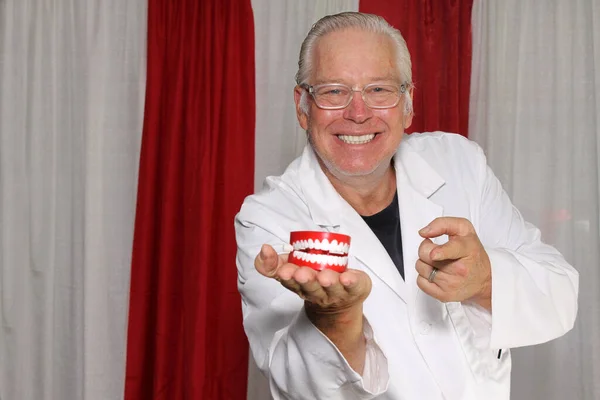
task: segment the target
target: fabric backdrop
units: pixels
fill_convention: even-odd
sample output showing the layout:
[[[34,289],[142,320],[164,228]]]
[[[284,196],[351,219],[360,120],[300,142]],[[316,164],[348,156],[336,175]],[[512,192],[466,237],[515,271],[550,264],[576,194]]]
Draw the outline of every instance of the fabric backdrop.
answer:
[[[129,282],[143,109],[147,100],[140,183],[129,342],[128,399],[244,398],[247,351],[241,328],[234,262],[232,218],[244,195],[259,187],[266,174],[280,174],[307,141],[297,125],[292,97],[299,45],[311,24],[324,14],[359,8],[358,0],[252,0],[227,1],[151,0],[151,27],[147,33],[147,0],[0,0],[0,400],[110,400],[123,398]],[[580,313],[574,330],[563,338],[544,345],[514,350],[513,400],[600,399],[600,317],[599,262],[600,136],[597,117],[600,113],[600,5],[597,0],[557,0],[553,2],[475,2],[473,7],[473,54],[469,135],[483,146],[497,175],[526,217],[541,227],[545,239],[559,247],[581,273]],[[443,38],[437,24],[463,32],[470,28],[464,17],[467,4],[459,0],[394,2],[363,0],[361,11],[397,4],[403,13],[411,13],[418,40],[407,38],[415,59],[415,111],[424,121],[413,130],[439,129],[427,124],[452,111],[454,123],[438,127],[466,134],[463,109],[464,87],[445,82],[450,75],[464,83],[465,71],[449,53],[433,52]],[[437,97],[427,100],[428,79],[419,73],[437,63],[452,74],[433,75],[433,95],[454,95],[448,106]],[[250,368],[248,398],[266,400],[262,376]],[[151,54],[149,92],[145,99],[147,44]],[[453,49],[463,54],[464,43],[447,34]],[[253,98],[256,103],[256,142],[252,130]],[[382,14],[406,31],[395,19],[402,15]],[[245,162],[233,172],[228,163]],[[420,17],[429,30],[417,30]],[[233,341],[236,353],[224,345]]]
[[[150,0],[148,14],[148,77],[132,267],[127,369],[125,396],[126,400],[239,399],[246,395],[248,347],[242,327],[240,296],[237,291],[236,250],[233,221],[244,197],[253,192],[253,155],[255,121],[253,17],[250,1],[228,0],[183,1]]]
[[[579,313],[574,330],[563,337],[548,344],[513,350],[513,373],[512,400],[529,400],[600,399],[600,240],[599,236],[600,158],[600,2],[584,0],[561,0],[550,2],[526,2],[515,0],[496,2],[476,0],[473,13],[474,49],[471,107],[470,136],[483,146],[492,167],[524,217],[541,228],[544,240],[555,245],[580,273]]]
[[[145,79],[146,0],[63,0],[59,1],[9,0],[0,2],[0,400],[89,400],[120,399],[123,391],[130,260]]]

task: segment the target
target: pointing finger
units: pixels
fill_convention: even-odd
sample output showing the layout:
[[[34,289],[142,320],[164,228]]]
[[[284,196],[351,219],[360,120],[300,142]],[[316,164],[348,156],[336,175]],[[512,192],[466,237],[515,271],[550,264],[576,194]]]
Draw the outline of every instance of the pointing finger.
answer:
[[[430,265],[434,262],[433,261],[430,256],[432,250],[436,248],[437,246],[430,239],[426,239],[421,242],[421,243],[419,247],[418,252],[419,259]]]
[[[462,237],[453,237],[446,243],[435,248],[430,251],[430,256],[433,261],[456,260],[468,256],[468,249]]]

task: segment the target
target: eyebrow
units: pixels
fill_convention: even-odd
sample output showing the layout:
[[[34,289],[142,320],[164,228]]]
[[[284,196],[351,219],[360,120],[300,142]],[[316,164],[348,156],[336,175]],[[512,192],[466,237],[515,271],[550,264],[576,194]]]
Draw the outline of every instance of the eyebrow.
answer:
[[[315,85],[318,85],[328,83],[334,83],[345,84],[347,83],[343,81],[345,80],[339,79],[319,79],[315,81]]]
[[[375,77],[369,79],[369,83],[382,82],[386,82],[390,81],[395,82],[399,82],[399,79],[391,75]],[[344,84],[348,85],[347,81],[340,79],[330,78],[332,79],[320,79],[316,80],[314,85],[318,85],[328,83],[335,83]]]

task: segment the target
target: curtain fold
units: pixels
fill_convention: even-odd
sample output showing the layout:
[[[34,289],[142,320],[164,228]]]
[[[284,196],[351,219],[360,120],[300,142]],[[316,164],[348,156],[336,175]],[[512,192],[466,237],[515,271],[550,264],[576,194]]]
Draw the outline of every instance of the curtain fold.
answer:
[[[471,70],[471,12],[473,0],[410,0],[402,1],[372,0],[362,0],[358,8],[361,12],[377,14],[383,17],[403,34],[412,57],[414,90],[414,116],[412,125],[406,132],[420,132],[441,130],[468,136],[469,101]]]
[[[141,134],[145,76],[146,0],[32,1],[0,1],[0,399],[5,400],[90,400],[123,398],[126,324],[138,159]]]
[[[516,0],[493,2],[477,0],[473,10],[473,66],[470,132],[472,138],[481,144],[493,169],[525,218],[542,229],[542,239],[556,246],[580,273],[579,310],[575,328],[565,336],[547,344],[513,350],[512,398],[533,400],[600,399],[600,383],[597,378],[600,370],[600,268],[600,123],[600,4],[594,0],[561,0],[549,3],[523,2]]]
[[[240,399],[246,395],[248,348],[242,326],[240,298],[236,286],[234,216],[243,200],[253,190],[255,113],[253,17],[250,1],[228,0],[184,1],[150,0],[148,14],[148,78],[133,255],[125,396],[126,400],[173,399]]]

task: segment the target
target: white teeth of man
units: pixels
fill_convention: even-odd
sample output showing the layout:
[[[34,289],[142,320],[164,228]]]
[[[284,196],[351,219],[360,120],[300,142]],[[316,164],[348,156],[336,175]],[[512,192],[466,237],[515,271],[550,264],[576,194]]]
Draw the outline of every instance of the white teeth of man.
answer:
[[[322,242],[317,239],[314,242],[311,238],[307,240],[303,240],[292,243],[294,250],[314,249],[318,250],[327,251],[334,254],[347,254],[349,250],[349,245],[344,243],[338,243],[336,239],[331,242],[324,238]]]
[[[326,264],[330,265],[343,266],[347,265],[348,257],[344,257],[336,256],[321,254],[311,254],[300,251],[295,251],[294,255],[304,261],[307,262],[319,264]]]
[[[344,135],[338,135],[339,138],[346,143],[351,144],[364,144],[370,142],[375,136],[375,134],[369,134],[367,135],[356,136]]]

